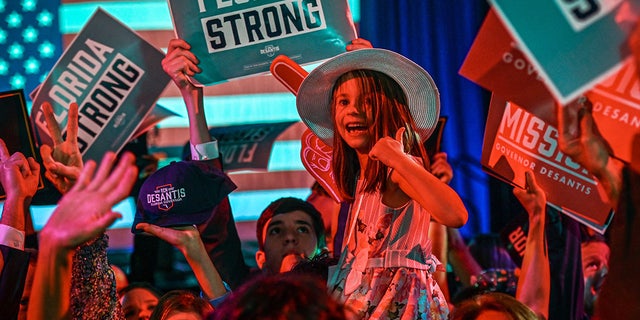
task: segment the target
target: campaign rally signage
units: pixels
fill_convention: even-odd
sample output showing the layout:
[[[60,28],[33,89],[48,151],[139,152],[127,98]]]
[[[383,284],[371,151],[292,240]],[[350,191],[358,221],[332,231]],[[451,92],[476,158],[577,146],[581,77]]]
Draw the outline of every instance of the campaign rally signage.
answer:
[[[605,138],[612,149],[615,157],[627,162],[640,170],[640,79],[635,59],[629,58],[625,62],[620,70],[592,88],[586,95],[593,104],[593,116],[601,135]]]
[[[224,127],[217,127],[209,130],[210,135],[218,140],[219,148],[224,170],[228,171],[246,169],[267,169],[273,145],[277,137],[297,121],[288,121],[286,122],[240,125]]]
[[[213,1],[192,0],[169,0],[172,19],[177,36],[190,44],[191,50],[199,60],[202,71],[193,78],[198,82],[207,86],[231,79],[268,72],[272,60],[278,55],[286,55],[299,64],[308,64],[326,59],[346,51],[346,45],[356,37],[355,26],[346,0],[220,0]]]
[[[494,9],[490,9],[459,71],[461,75],[499,96],[520,105],[540,117],[555,114],[549,110],[549,106],[553,106],[554,100],[544,83],[536,68],[518,47],[518,45],[497,15]],[[553,120],[555,123],[555,119],[542,118],[546,121]]]
[[[575,1],[553,0],[521,1],[503,0],[489,0],[496,11],[524,52],[549,87],[550,91],[561,104],[566,104],[619,68],[621,64],[631,53],[627,44],[628,37],[637,19],[628,17],[635,15],[631,1],[620,4],[621,0],[579,0]]]
[[[481,159],[481,165],[486,172],[509,184],[523,188],[525,187],[525,172],[530,171],[535,175],[536,180],[547,195],[548,204],[584,224],[602,233],[609,224],[612,214],[611,208],[606,201],[606,194],[593,176],[559,149],[557,129],[540,118],[513,103],[508,102],[494,95],[491,102],[488,115]]]
[[[555,101],[535,68],[518,48],[515,42],[494,12],[490,10],[460,70],[460,74],[497,95],[515,103],[553,126],[557,125]],[[639,163],[638,154],[640,147],[640,139],[636,138],[640,135],[640,82],[634,58],[630,57],[626,59],[618,71],[607,77],[584,93],[593,104],[593,115],[600,132],[612,148],[614,156],[629,163]]]
[[[57,121],[64,131],[66,128],[69,104],[77,101],[79,108],[78,141],[79,148],[84,160],[100,160],[107,151],[118,152],[128,141],[152,108],[155,102],[170,80],[160,66],[164,53],[144,40],[133,31],[102,10],[98,9],[59,59],[36,94],[32,107],[31,118],[40,144],[52,144],[52,139],[49,135],[43,113],[40,107],[43,102],[47,101],[51,103]]]

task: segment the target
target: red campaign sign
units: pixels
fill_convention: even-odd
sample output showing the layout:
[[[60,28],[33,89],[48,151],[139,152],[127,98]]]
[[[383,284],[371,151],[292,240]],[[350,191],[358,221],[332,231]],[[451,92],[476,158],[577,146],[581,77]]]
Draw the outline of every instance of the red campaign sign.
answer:
[[[548,204],[599,232],[604,233],[612,215],[611,207],[606,203],[606,195],[597,181],[583,168],[561,152],[557,141],[558,133],[556,128],[535,115],[516,105],[493,95],[486,125],[481,164],[486,172],[511,185],[525,188],[525,171],[532,171],[542,189],[546,191]]]
[[[620,70],[590,90],[586,95],[593,104],[593,116],[600,132],[612,148],[616,157],[634,165],[640,163],[640,80],[636,64],[634,59],[627,59]]]
[[[308,127],[303,134],[301,140],[302,144],[301,153],[301,159],[304,166],[307,170],[329,194],[338,203],[343,202],[334,179],[333,172],[331,168],[332,148],[319,139]]]
[[[545,112],[554,100],[535,68],[518,48],[516,43],[493,9],[488,13],[459,71],[460,74],[484,88],[491,91],[495,94],[514,102],[541,116],[552,114]],[[555,118],[547,119],[555,123]],[[540,112],[534,112],[540,108]]]
[[[515,103],[549,124],[557,126],[555,100],[531,64],[520,50],[516,48],[515,41],[492,9],[487,16],[459,72],[465,77],[497,95]],[[640,163],[640,126],[640,79],[634,59],[629,57],[618,71],[584,94],[593,102],[593,116],[601,134],[609,142],[616,157],[629,163]]]

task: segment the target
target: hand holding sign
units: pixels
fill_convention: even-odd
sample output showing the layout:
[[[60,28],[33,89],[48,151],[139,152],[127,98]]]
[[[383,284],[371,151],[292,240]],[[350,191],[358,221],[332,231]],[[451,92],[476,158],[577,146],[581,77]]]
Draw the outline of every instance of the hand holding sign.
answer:
[[[513,193],[531,217],[545,215],[546,197],[545,191],[537,184],[534,173],[528,170],[525,174],[526,188],[524,189],[517,187],[513,188]]]
[[[194,87],[189,78],[202,71],[198,66],[199,61],[195,55],[190,51],[191,47],[187,42],[181,39],[173,39],[169,42],[167,55],[165,57],[162,61],[163,70],[169,75],[181,91],[185,89],[190,89]]]
[[[558,142],[560,149],[597,178],[607,194],[611,206],[616,208],[622,181],[622,163],[610,156],[611,152],[606,141],[599,133],[593,121],[591,110],[591,102],[585,98],[581,98],[563,107],[558,107]],[[577,133],[572,133],[570,128],[575,127],[577,121],[579,124],[579,128]],[[575,103],[579,104],[580,109],[576,113],[575,108]]]
[[[605,170],[609,157],[609,152],[606,143],[598,133],[594,123],[591,111],[593,106],[587,98],[580,98],[565,106],[558,106],[558,142],[562,151],[590,172],[597,176]]]

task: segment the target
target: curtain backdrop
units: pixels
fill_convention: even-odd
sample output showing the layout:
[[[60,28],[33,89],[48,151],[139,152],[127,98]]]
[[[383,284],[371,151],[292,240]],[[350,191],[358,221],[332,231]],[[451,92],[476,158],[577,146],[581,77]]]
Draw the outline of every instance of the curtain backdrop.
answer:
[[[489,196],[489,177],[481,171],[480,160],[486,115],[489,99],[489,93],[457,73],[488,10],[488,5],[485,1],[471,0],[361,0],[360,14],[359,36],[371,41],[374,47],[389,49],[402,54],[425,68],[435,80],[441,94],[441,115],[448,117],[443,139],[443,149],[447,154],[454,171],[454,178],[451,185],[461,196],[469,212],[469,222],[461,229],[463,236],[468,237],[480,232],[497,231],[491,228]]]

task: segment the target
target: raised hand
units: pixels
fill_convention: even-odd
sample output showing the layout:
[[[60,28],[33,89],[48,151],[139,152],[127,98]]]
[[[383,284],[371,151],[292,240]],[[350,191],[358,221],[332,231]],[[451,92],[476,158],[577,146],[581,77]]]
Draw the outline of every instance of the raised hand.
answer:
[[[192,83],[188,77],[191,77],[202,70],[198,67],[199,61],[195,55],[190,50],[191,46],[187,42],[182,39],[171,39],[168,46],[168,51],[165,57],[162,61],[163,70],[169,75],[180,90],[189,89],[194,89],[196,86]]]
[[[180,250],[191,267],[204,295],[210,299],[216,298],[223,295],[227,292],[222,280],[218,272],[210,258],[200,237],[199,232],[195,226],[189,226],[169,228],[157,226],[147,223],[137,223],[136,229],[142,230],[155,236],[167,242]]]
[[[431,173],[443,182],[447,184],[452,180],[453,176],[453,171],[451,166],[447,160],[447,154],[444,152],[439,152],[433,156],[431,165],[430,167]]]
[[[351,51],[360,49],[373,48],[372,44],[368,40],[361,38],[357,38],[353,40],[352,40],[350,44],[347,45],[346,49],[347,51]]]
[[[401,126],[396,133],[395,138],[389,137],[384,137],[378,140],[372,148],[369,153],[369,157],[374,160],[377,160],[382,162],[386,165],[390,167],[393,160],[399,156],[405,155],[403,139],[405,128]]]
[[[83,166],[82,157],[77,143],[78,123],[78,107],[77,103],[71,103],[69,109],[67,127],[67,136],[65,140],[62,139],[62,134],[59,125],[56,120],[50,103],[44,102],[41,107],[43,111],[48,130],[53,141],[53,147],[46,145],[41,146],[40,151],[46,171],[44,176],[52,182],[58,191],[64,194],[71,188],[78,178]]]
[[[114,152],[107,152],[104,157],[97,171],[95,161],[87,162],[80,174],[76,183],[61,199],[56,209],[51,216],[40,234],[40,239],[45,240],[57,247],[71,249],[94,238],[105,231],[115,220],[122,216],[118,213],[111,211],[113,206],[128,196],[137,178],[137,168],[135,164],[135,157],[130,153],[125,153],[113,171],[111,170],[116,158]]]
[[[534,175],[528,170],[525,174],[525,178],[526,182],[525,189],[517,188],[519,187],[514,188],[513,192],[516,197],[531,217],[532,216],[544,215],[545,211],[546,201],[547,203],[545,192],[540,187],[537,183]]]
[[[180,250],[185,255],[201,241],[199,232],[195,226],[189,226],[169,228],[159,226],[147,223],[137,223],[136,229],[149,233],[165,241]]]
[[[40,165],[32,157],[26,158],[22,153],[18,152],[10,154],[3,140],[0,138],[0,182],[8,198],[16,197],[21,199],[32,198],[35,194],[37,190],[39,181],[39,175]]]
[[[566,106],[558,106],[558,126],[559,136],[558,140],[560,148],[562,151],[593,174],[597,176],[605,169],[609,158],[609,149],[606,142],[599,134],[593,120],[592,112],[592,103],[587,99],[583,97],[570,103]]]

